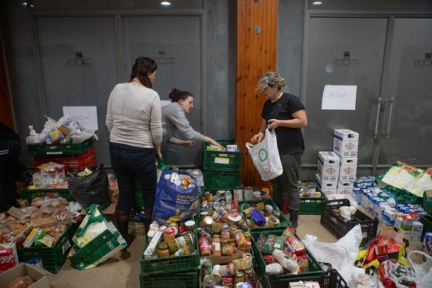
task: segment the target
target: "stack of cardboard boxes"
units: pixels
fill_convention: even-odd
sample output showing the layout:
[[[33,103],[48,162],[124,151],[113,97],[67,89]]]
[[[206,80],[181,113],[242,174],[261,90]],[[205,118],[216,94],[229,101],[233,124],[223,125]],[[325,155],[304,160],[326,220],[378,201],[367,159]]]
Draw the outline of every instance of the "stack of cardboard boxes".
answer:
[[[345,129],[337,129],[334,131],[333,142],[333,151],[319,151],[318,156],[318,172],[316,175],[316,179],[323,193],[327,195],[332,194],[351,194],[353,189],[353,184],[356,178],[357,166],[357,159],[359,134],[353,131]]]

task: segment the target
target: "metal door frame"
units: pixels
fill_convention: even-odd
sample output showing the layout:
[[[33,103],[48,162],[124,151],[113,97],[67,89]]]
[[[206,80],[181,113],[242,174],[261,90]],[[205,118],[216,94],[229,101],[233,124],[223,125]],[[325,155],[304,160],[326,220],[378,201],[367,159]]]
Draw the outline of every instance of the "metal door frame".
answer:
[[[358,168],[371,169],[371,174],[376,176],[378,168],[388,168],[392,164],[382,165],[378,165],[378,159],[383,131],[385,109],[390,100],[386,95],[388,77],[392,42],[395,18],[432,18],[432,11],[397,11],[390,10],[376,11],[354,10],[325,10],[309,9],[309,3],[305,0],[305,9],[303,41],[302,69],[301,86],[301,101],[306,104],[307,94],[306,96],[307,75],[309,44],[310,23],[312,18],[387,18],[387,27],[384,51],[384,57],[379,96],[376,102],[381,104],[380,108],[378,112],[373,147],[372,160],[372,164],[364,164],[358,165]],[[307,168],[316,168],[317,164],[303,164],[302,167]],[[423,168],[429,167],[426,165],[416,165],[416,167]]]

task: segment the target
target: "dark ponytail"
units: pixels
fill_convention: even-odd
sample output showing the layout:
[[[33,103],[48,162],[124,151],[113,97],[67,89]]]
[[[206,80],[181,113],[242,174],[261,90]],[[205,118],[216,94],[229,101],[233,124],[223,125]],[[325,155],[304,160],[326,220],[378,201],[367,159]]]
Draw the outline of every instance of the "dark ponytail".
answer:
[[[130,77],[130,81],[131,81],[135,78],[137,78],[145,87],[150,88],[152,87],[152,83],[148,76],[149,73],[153,73],[156,71],[157,67],[157,63],[153,59],[146,57],[142,57],[142,56],[137,58],[134,65],[132,69],[132,72]]]
[[[176,88],[173,88],[170,93],[169,96],[169,97],[172,101],[173,102],[179,102],[179,100],[186,100],[189,96],[193,97],[193,96],[190,92],[186,91],[182,91]]]

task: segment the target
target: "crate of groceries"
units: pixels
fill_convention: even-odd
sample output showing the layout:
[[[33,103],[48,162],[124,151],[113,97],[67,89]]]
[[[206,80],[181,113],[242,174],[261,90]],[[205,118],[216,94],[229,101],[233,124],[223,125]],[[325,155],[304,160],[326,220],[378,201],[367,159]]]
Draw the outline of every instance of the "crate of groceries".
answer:
[[[259,277],[262,284],[266,287],[288,287],[290,282],[310,280],[314,280],[318,281],[324,273],[324,270],[311,253],[308,251],[303,243],[296,234],[296,229],[289,227],[264,232],[252,232],[253,248],[258,264]]]
[[[244,201],[239,203],[239,208],[246,220],[248,226],[250,230],[254,232],[259,231],[267,231],[277,229],[284,228],[290,225],[290,223],[285,217],[275,202],[271,200],[264,200],[262,201]]]
[[[321,215],[322,207],[323,202],[327,200],[327,198],[320,190],[318,185],[313,181],[309,181],[301,180],[298,185],[300,197],[300,202],[299,215]]]
[[[53,226],[44,226],[50,223],[38,224],[46,227],[33,228],[23,244],[25,246],[17,248],[18,257],[20,262],[27,262],[34,258],[40,258],[43,268],[52,273],[57,273],[65,262],[69,251],[72,246],[71,240],[78,226],[77,224],[56,224]]]
[[[218,140],[216,141],[224,147],[224,149],[221,148],[208,143],[204,143],[204,149],[203,166],[204,170],[219,171],[223,171],[227,172],[232,171],[240,171],[241,161],[241,152],[234,140]]]
[[[148,279],[150,275],[184,272],[197,271],[199,264],[199,254],[197,230],[197,224],[195,220],[189,220],[183,223],[171,222],[171,224],[159,226],[155,222],[151,225],[150,230],[147,236],[148,241],[144,247],[142,256],[140,261],[141,267],[140,277],[144,277],[144,279]]]
[[[324,202],[321,217],[320,223],[338,239],[347,234],[352,228],[358,224],[360,224],[362,229],[363,237],[361,245],[363,245],[377,235],[378,223],[378,219],[373,219],[355,208],[356,207],[350,205],[350,201],[347,199],[339,199],[337,200],[329,200]]]
[[[63,143],[53,144],[37,144],[27,145],[27,151],[29,155],[48,155],[79,154],[84,152],[84,151],[92,146],[94,142],[94,138],[91,138],[81,143],[69,143],[61,144]]]

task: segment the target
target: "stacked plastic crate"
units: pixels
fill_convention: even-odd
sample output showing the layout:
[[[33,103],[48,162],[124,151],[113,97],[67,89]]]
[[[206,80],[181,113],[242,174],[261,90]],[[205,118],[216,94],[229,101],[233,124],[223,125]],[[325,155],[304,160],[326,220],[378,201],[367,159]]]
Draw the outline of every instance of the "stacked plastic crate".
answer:
[[[207,143],[204,144],[204,155],[203,159],[204,177],[204,185],[206,190],[232,190],[237,187],[241,186],[241,152],[236,145],[234,140],[219,140],[218,143],[227,148],[227,151],[214,151],[211,146]]]

